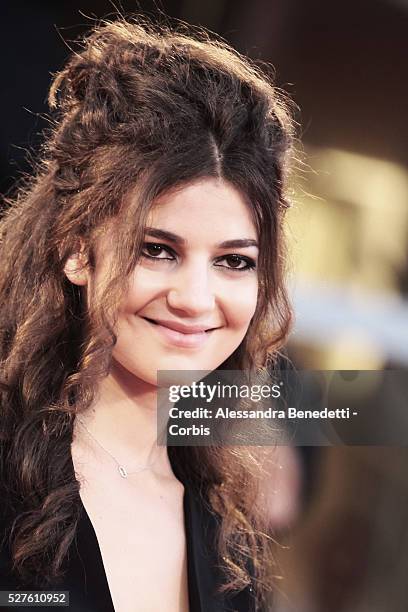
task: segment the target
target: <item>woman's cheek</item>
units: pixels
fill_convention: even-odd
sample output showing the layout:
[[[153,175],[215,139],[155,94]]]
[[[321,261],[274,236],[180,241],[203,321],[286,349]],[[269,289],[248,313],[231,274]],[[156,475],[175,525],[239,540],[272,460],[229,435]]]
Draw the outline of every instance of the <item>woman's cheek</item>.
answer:
[[[255,313],[257,305],[258,289],[258,282],[252,282],[243,287],[239,287],[229,293],[230,299],[229,310],[232,322],[234,327],[247,329]]]
[[[122,308],[123,312],[130,313],[136,313],[153,300],[158,297],[163,286],[162,280],[156,275],[138,265],[133,275],[130,282],[128,291],[123,303]]]

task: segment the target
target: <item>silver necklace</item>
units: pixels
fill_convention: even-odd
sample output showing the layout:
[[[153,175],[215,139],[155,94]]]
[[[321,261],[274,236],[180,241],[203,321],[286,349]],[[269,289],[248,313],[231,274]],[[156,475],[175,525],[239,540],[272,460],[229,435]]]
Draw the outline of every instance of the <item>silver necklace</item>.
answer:
[[[112,453],[103,446],[95,437],[90,431],[83,421],[79,417],[75,417],[84,428],[90,437],[97,443],[99,447],[111,457],[115,462],[117,466],[119,474],[122,478],[126,478],[130,475],[138,473],[151,468],[154,464],[156,462],[157,458],[148,464],[141,466],[140,465],[136,471],[128,472],[124,466],[118,462],[116,458],[112,454]]]

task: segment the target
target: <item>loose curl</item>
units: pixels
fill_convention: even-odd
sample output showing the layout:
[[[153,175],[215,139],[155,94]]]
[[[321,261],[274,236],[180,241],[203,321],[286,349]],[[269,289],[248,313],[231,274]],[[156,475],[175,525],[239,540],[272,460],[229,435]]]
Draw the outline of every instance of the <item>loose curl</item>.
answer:
[[[22,580],[47,585],[59,579],[80,518],[79,485],[74,475],[70,449],[75,415],[91,406],[100,381],[107,375],[115,341],[114,318],[140,254],[147,215],[156,197],[168,190],[204,177],[220,177],[237,187],[248,202],[260,239],[258,307],[243,342],[221,368],[252,369],[264,367],[276,354],[288,334],[291,312],[283,280],[285,255],[282,225],[286,208],[287,172],[294,136],[288,101],[263,72],[220,40],[196,29],[160,27],[145,22],[120,19],[97,26],[52,82],[49,101],[55,115],[34,175],[8,204],[0,225],[0,318],[2,483],[19,512],[9,531],[13,568]],[[268,572],[272,562],[270,541],[253,509],[257,493],[258,462],[253,451],[243,447],[171,447],[169,452],[219,520],[218,554],[225,577],[223,591],[242,590],[252,579],[259,602],[272,585]],[[63,268],[69,256],[83,249],[91,270],[94,265],[96,240],[109,222],[117,238],[110,280],[99,303],[88,312],[82,291],[67,280]]]

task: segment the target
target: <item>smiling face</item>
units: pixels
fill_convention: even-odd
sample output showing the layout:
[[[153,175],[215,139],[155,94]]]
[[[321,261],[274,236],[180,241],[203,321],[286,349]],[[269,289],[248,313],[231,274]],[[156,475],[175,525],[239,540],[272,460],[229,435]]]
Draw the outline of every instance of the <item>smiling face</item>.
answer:
[[[145,235],[142,256],[132,273],[128,292],[119,310],[116,329],[117,342],[113,350],[113,360],[133,376],[150,384],[157,385],[157,370],[214,370],[230,356],[243,340],[257,306],[258,280],[256,266],[258,252],[256,230],[249,210],[242,195],[230,184],[220,179],[207,178],[168,193],[157,199],[149,215]],[[96,288],[104,286],[111,259],[109,236],[105,234],[98,245],[96,265],[91,284]],[[85,277],[79,278],[66,273],[70,279],[78,284],[89,284],[90,277],[87,271]]]

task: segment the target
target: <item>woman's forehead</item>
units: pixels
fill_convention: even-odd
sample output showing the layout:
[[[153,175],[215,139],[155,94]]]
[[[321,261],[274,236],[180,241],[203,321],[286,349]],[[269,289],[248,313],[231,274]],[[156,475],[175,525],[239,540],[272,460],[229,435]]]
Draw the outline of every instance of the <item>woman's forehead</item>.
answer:
[[[251,211],[244,195],[229,183],[221,179],[207,178],[169,192],[159,197],[153,205],[147,220],[147,226],[165,229],[175,234],[194,235],[207,233],[211,236],[224,236],[223,240],[241,237],[256,239],[257,235]]]

